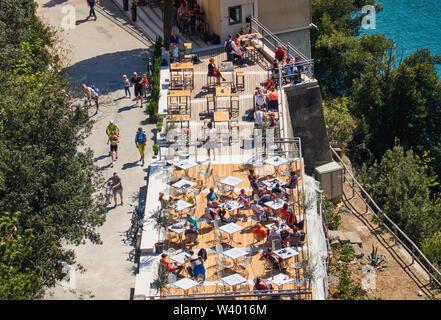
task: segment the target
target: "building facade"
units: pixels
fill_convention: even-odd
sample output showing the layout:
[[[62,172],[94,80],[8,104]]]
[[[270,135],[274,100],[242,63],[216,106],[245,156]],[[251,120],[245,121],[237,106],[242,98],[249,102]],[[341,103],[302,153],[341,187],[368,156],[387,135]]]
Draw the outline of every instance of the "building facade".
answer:
[[[311,0],[197,0],[203,11],[205,11],[210,32],[220,35],[221,39],[225,40],[229,34],[236,35],[246,24],[246,18],[252,15],[256,18],[278,37],[285,42],[289,42],[308,57],[311,57],[310,40],[311,14]]]

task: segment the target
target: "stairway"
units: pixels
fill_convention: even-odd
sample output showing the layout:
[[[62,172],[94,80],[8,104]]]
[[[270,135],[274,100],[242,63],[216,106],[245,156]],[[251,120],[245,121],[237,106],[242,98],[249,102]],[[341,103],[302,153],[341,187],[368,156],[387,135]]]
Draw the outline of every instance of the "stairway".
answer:
[[[152,6],[146,5],[137,7],[137,21],[133,22],[131,19],[130,11],[123,11],[123,0],[112,0],[126,15],[130,19],[131,23],[137,26],[148,38],[154,42],[157,38],[159,36],[163,37],[163,29],[162,6]],[[193,42],[193,49],[209,48],[212,44],[207,44],[198,37],[197,36],[193,37],[184,36],[179,33],[176,27],[173,27],[173,31],[175,31],[179,37],[181,43],[188,42]]]

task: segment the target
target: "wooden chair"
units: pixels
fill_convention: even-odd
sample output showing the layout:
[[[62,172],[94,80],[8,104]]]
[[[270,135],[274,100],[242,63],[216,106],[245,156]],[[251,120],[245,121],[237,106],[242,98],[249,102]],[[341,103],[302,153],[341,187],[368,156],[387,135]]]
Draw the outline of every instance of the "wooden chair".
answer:
[[[244,91],[245,89],[245,80],[244,73],[242,69],[236,69],[236,89],[239,91]]]
[[[214,112],[215,109],[216,111],[216,101],[213,94],[208,94],[206,95],[207,101],[207,113]],[[212,109],[210,109],[210,104],[214,105]]]

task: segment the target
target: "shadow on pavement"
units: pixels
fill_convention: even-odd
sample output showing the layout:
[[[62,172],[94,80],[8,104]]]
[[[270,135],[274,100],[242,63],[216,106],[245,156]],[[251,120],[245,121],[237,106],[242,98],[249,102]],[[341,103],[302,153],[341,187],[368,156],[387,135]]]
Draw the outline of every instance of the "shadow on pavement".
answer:
[[[110,154],[105,154],[103,155],[102,155],[93,159],[94,162],[96,162],[104,159],[110,156],[108,155]]]
[[[63,3],[69,0],[50,0],[50,1],[42,5],[44,6],[41,7],[46,8],[50,8]]]
[[[146,73],[147,65],[145,61],[148,53],[146,49],[133,49],[135,50],[122,51],[105,54],[81,61],[63,70],[62,75],[71,82],[73,88],[81,94],[81,84],[85,83],[89,85],[94,85],[99,88],[101,94],[122,89],[122,76],[125,74],[130,78],[134,71],[140,74]]]
[[[124,111],[126,111],[136,108],[138,108],[135,103],[134,105],[123,107],[118,109],[118,113],[120,113]]]
[[[125,163],[122,167],[121,169],[124,170],[132,168],[138,166],[138,161],[134,161],[136,162],[129,163]]]

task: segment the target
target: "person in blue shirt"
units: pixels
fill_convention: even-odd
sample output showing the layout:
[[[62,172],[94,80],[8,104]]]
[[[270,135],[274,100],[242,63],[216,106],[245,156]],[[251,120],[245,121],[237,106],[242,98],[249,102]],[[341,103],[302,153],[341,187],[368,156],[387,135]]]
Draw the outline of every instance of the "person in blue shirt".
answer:
[[[219,199],[217,195],[214,191],[214,189],[212,186],[209,190],[209,192],[206,197],[207,197],[207,205],[208,207],[217,208],[220,204]]]
[[[297,185],[298,177],[295,171],[291,171],[290,175],[290,179],[288,183],[282,186],[283,188],[287,188],[292,189],[296,187]]]
[[[135,144],[139,151],[141,156],[140,161],[142,161],[142,166],[144,166],[144,158],[145,148],[147,137],[145,133],[146,132],[143,132],[142,128],[138,128],[138,130],[135,137]]]
[[[250,199],[248,195],[246,194],[244,189],[241,189],[240,193],[238,197],[238,202],[246,207],[249,207],[250,203]]]
[[[197,219],[192,216],[189,214],[187,214],[186,219],[186,221],[184,227],[186,227],[189,222],[193,227],[194,230],[198,230],[198,224]]]
[[[180,60],[179,50],[178,45],[179,44],[175,43],[171,46],[170,52],[171,56],[171,62],[179,62]]]

